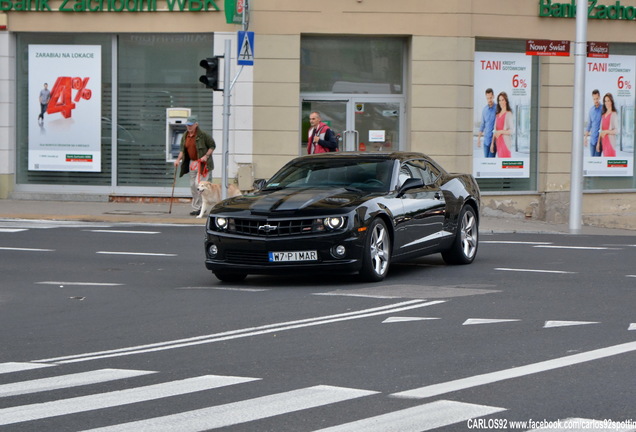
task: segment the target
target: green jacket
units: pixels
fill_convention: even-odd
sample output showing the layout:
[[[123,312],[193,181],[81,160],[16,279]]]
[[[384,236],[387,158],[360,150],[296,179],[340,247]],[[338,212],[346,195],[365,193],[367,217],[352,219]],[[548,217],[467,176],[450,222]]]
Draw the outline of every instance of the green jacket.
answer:
[[[216,146],[215,142],[211,136],[204,132],[197,126],[196,135],[196,144],[197,154],[199,159],[205,155],[210,147],[214,150]],[[186,132],[183,135],[180,145],[180,151],[184,154],[180,172],[180,177],[189,172],[190,158],[188,153],[185,148]],[[207,161],[208,170],[211,172],[214,167],[213,159],[211,156]]]

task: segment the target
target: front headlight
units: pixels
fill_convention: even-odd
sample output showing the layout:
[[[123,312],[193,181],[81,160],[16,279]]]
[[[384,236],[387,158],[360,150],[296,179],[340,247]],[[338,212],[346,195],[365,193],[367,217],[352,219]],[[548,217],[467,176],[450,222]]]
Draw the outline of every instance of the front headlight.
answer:
[[[345,222],[345,217],[340,216],[338,217],[328,217],[323,220],[324,226],[330,230],[336,230],[340,229],[344,226]]]
[[[215,223],[218,229],[219,228],[221,230],[226,230],[228,226],[228,219],[224,217],[216,217],[215,219]]]

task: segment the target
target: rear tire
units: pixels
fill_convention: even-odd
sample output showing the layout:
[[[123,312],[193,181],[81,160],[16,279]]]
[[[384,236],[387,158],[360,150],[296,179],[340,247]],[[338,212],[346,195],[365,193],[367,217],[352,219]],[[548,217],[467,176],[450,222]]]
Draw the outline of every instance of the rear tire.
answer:
[[[452,245],[448,250],[442,252],[442,257],[447,264],[469,264],[473,262],[476,256],[478,247],[478,222],[475,211],[470,205],[465,205],[460,213],[458,224],[457,233]]]
[[[219,271],[215,271],[214,274],[220,281],[227,282],[242,282],[246,278],[247,274],[245,273],[237,272]]]
[[[375,282],[383,280],[388,272],[391,256],[391,240],[385,223],[381,219],[377,218],[372,221],[368,230],[364,244],[363,255],[363,263],[360,272],[360,276],[363,281]]]

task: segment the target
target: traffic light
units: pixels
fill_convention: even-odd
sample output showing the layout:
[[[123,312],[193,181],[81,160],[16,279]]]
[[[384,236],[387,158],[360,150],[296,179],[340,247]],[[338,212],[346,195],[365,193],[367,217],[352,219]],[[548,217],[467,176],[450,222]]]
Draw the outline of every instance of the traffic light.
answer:
[[[200,61],[200,66],[205,69],[205,75],[200,75],[199,81],[204,84],[206,88],[210,88],[215,91],[219,90],[219,82],[218,78],[219,72],[219,57],[213,57],[211,58],[205,58]]]

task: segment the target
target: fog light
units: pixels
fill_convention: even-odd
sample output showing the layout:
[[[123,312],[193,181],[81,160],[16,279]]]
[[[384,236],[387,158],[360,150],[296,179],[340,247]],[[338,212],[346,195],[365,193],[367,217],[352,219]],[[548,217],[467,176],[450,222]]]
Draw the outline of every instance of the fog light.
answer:
[[[332,248],[332,255],[336,258],[342,258],[344,257],[346,252],[346,248],[342,245],[338,245]]]
[[[213,258],[218,254],[218,248],[216,245],[212,244],[208,247],[208,255]]]

